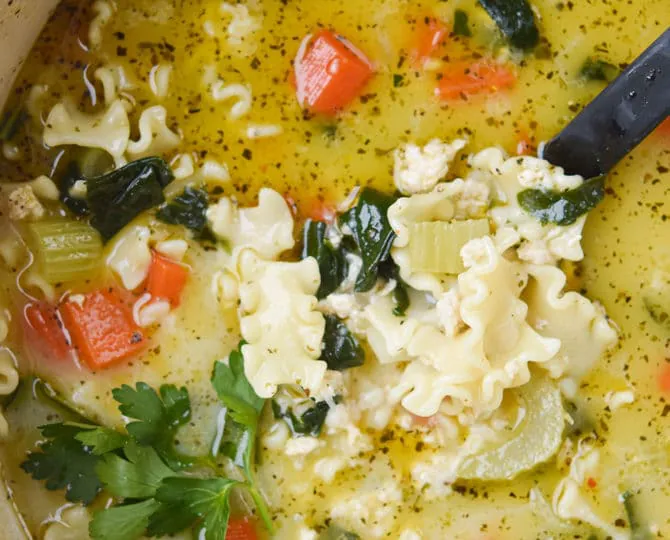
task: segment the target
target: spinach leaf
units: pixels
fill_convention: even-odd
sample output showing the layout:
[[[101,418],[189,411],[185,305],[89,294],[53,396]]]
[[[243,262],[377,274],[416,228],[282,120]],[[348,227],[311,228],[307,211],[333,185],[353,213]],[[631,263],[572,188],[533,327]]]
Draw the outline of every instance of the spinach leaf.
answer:
[[[323,222],[308,219],[304,224],[302,236],[302,245],[301,259],[311,256],[315,258],[318,264],[321,278],[321,283],[316,295],[319,300],[335,291],[346,277],[348,266],[345,255],[342,250],[335,249],[328,240],[326,234],[328,225]]]
[[[202,189],[198,189],[187,186],[182,193],[177,196],[168,203],[163,204],[158,210],[156,215],[158,219],[166,223],[177,225],[181,225],[193,231],[196,237],[201,237],[205,231],[207,224],[206,212],[209,198],[207,192]]]
[[[612,64],[596,58],[588,57],[580,69],[580,75],[587,80],[609,82],[616,78],[620,72],[618,68]]]
[[[458,36],[471,37],[472,33],[469,27],[468,16],[466,12],[462,10],[456,9],[454,14],[453,33]]]
[[[93,177],[86,179],[87,187],[87,201],[91,216],[91,225],[99,231],[104,239],[108,240],[122,228],[143,211],[158,205],[164,202],[163,188],[169,184],[174,178],[170,167],[163,159],[156,157],[148,157],[133,162],[103,175]]]
[[[327,363],[328,369],[340,371],[350,368],[363,365],[365,358],[365,353],[358,340],[349,330],[345,324],[337,317],[333,315],[325,315],[325,329],[322,348],[322,353],[320,359]]]
[[[328,402],[324,401],[317,402],[312,398],[307,398],[305,403],[300,404],[300,412],[296,412],[296,410],[277,398],[272,401],[272,411],[276,419],[284,419],[293,434],[302,435],[307,435],[318,437],[320,434],[328,412],[330,409]],[[335,398],[335,403],[339,402],[339,398]]]
[[[379,273],[380,276],[388,280],[392,279],[396,281],[396,286],[392,293],[392,298],[394,303],[393,314],[397,316],[404,316],[407,309],[409,308],[410,300],[407,288],[407,284],[402,280],[399,273],[399,269],[392,259],[389,259],[380,266]]]
[[[350,230],[358,247],[363,264],[355,285],[355,292],[364,292],[370,290],[377,280],[379,265],[389,258],[390,251],[395,235],[388,221],[387,214],[388,208],[395,202],[395,198],[382,193],[370,188],[364,188],[361,192],[356,206],[352,208],[340,217],[340,223],[347,226]]]
[[[564,226],[572,224],[582,215],[593,209],[601,202],[605,195],[604,182],[604,176],[600,176],[587,180],[576,188],[562,192],[556,192],[537,189],[527,189],[518,193],[517,200],[522,209],[537,219],[543,224],[552,223]]]
[[[509,40],[512,45],[521,49],[531,49],[536,46],[539,40],[539,33],[535,21],[533,12],[528,0],[479,0],[479,2],[488,13],[502,32]]]
[[[9,141],[14,138],[23,124],[28,118],[28,114],[26,110],[21,104],[10,109],[8,107],[0,123],[0,141]]]
[[[633,493],[629,491],[625,491],[621,496],[631,532],[631,540],[651,540],[652,537],[651,532],[647,526],[642,523],[639,515],[639,511],[635,502]]]

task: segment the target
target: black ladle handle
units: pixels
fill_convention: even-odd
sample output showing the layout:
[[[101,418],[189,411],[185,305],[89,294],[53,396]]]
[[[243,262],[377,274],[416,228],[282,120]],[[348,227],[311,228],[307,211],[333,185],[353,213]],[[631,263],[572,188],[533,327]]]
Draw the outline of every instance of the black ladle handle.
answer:
[[[607,173],[629,152],[633,149],[670,114],[670,27],[618,77],[610,84],[590,103],[557,135],[545,145],[541,156],[555,165],[563,167],[567,173],[580,175],[589,178]]]

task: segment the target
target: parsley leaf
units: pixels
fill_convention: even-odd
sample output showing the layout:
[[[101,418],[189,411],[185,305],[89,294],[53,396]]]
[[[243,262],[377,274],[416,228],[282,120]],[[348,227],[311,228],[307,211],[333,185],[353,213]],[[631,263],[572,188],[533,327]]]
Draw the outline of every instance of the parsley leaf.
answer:
[[[202,532],[197,538],[204,538],[208,540],[225,540],[230,511],[229,500],[232,488],[240,483],[234,480],[223,478],[204,479],[192,477],[165,478],[156,493],[155,499],[161,504],[158,510],[152,515],[148,528],[149,535],[159,536],[176,533],[183,530],[203,517]]]
[[[101,458],[94,454],[91,449],[76,438],[82,431],[81,427],[59,423],[39,427],[43,436],[50,439],[40,445],[39,451],[29,453],[27,460],[21,464],[21,468],[37,480],[46,480],[46,489],[51,490],[65,489],[65,496],[68,501],[90,504],[102,487],[96,473],[95,468]]]
[[[87,426],[83,424],[73,424],[69,423],[65,425],[76,425],[83,429],[74,438],[90,449],[91,453],[98,456],[114,451],[123,447],[127,439],[127,437],[116,431],[108,428],[95,426]]]
[[[242,351],[243,342],[238,349],[229,354],[228,365],[223,362],[216,362],[212,378],[212,383],[222,403],[227,407],[229,416],[236,422],[252,429],[256,429],[265,400],[257,395],[244,374],[244,361]]]
[[[133,540],[142,536],[148,526],[150,517],[158,508],[160,504],[152,498],[138,503],[108,508],[96,513],[89,525],[90,536],[96,540]]]
[[[191,416],[190,400],[186,388],[179,389],[173,385],[161,385],[160,390],[160,398],[156,391],[144,382],[137,382],[135,389],[127,385],[114,389],[112,393],[114,398],[119,404],[119,410],[126,416],[137,420],[129,423],[126,427],[129,434],[139,444],[145,446],[153,446],[162,458],[166,460],[171,466],[179,467],[184,465],[183,460],[179,459],[174,450],[174,435],[177,429],[189,421]]]
[[[125,447],[124,452],[127,460],[115,454],[107,454],[96,467],[96,471],[106,490],[111,494],[117,497],[137,499],[153,497],[160,483],[164,478],[175,475],[174,471],[165,464],[153,448],[140,446],[131,440]]]

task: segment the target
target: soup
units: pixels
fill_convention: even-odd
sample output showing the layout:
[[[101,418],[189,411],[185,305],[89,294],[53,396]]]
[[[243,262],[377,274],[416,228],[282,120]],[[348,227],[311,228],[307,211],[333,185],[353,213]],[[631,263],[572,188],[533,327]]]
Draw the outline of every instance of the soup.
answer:
[[[664,123],[603,180],[574,177],[536,157],[543,141],[549,140],[670,24],[670,5],[662,0],[454,2],[255,0],[237,3],[204,0],[87,2],[65,0],[50,19],[17,79],[2,124],[0,269],[2,328],[0,456],[8,500],[1,509],[6,537],[130,539],[155,536],[217,538],[478,538],[658,538],[670,535],[669,354],[670,257],[666,206],[670,140]],[[563,206],[558,216],[546,198]]]

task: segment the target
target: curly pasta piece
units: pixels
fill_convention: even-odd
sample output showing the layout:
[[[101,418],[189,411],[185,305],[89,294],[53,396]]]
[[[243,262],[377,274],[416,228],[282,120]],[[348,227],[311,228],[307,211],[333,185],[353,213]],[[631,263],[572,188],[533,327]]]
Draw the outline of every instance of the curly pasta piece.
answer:
[[[181,141],[181,137],[169,129],[167,125],[167,110],[162,106],[153,106],[143,111],[139,120],[139,128],[140,136],[139,140],[135,141],[129,140],[127,147],[127,152],[133,159],[137,159],[150,155],[162,154],[173,149],[178,146]]]
[[[167,97],[168,93],[169,93],[170,79],[173,69],[171,65],[160,64],[153,67],[150,72],[149,79],[149,83],[151,91],[156,97],[161,99]]]
[[[148,275],[152,257],[149,243],[151,232],[148,227],[136,226],[124,230],[117,238],[106,261],[108,267],[112,269],[118,276],[127,290],[134,290],[142,284]]]
[[[293,218],[290,210],[284,198],[274,190],[264,187],[259,193],[259,202],[257,207],[238,209],[234,202],[228,198],[222,198],[215,204],[209,207],[207,211],[207,219],[214,234],[230,243],[233,248],[251,247],[264,258],[273,259],[283,252],[292,248],[294,244],[293,231]]]
[[[298,262],[270,262],[262,260],[252,248],[240,251],[237,261],[237,270],[240,280],[239,288],[241,317],[240,322],[241,334],[247,343],[242,348],[245,360],[245,372],[256,393],[262,397],[271,397],[279,384],[299,384],[312,393],[319,388],[326,369],[326,363],[319,360],[326,319],[316,309],[318,302],[315,296],[320,280],[318,265],[312,257]]]
[[[0,351],[0,396],[6,396],[12,394],[17,388],[19,381],[19,375],[16,366],[15,360],[12,354],[6,349]],[[2,406],[0,409],[0,441],[6,438],[9,432],[7,422],[3,414]],[[3,315],[0,319],[2,338],[3,342],[7,334],[7,322]]]
[[[566,277],[560,269],[550,266],[529,265],[527,268],[531,278],[523,296],[529,307],[529,319],[540,335],[560,339],[561,347],[556,356],[546,366],[555,377],[566,374],[578,379],[590,371],[601,356],[617,342],[617,333],[611,325],[602,309],[585,297],[575,292],[563,292],[566,282]]]
[[[126,75],[124,67],[116,65],[110,65],[98,68],[94,73],[94,77],[102,84],[103,90],[103,96],[105,104],[109,106],[120,97],[120,92],[130,89],[133,87]],[[126,109],[130,109],[130,104],[126,102]]]
[[[251,14],[248,7],[244,4],[240,3],[234,4],[227,2],[222,2],[220,6],[221,13],[231,18],[226,30],[226,38],[229,44],[237,49],[239,53],[245,56],[251,55],[256,49],[256,45],[253,39],[253,34],[261,28],[261,21],[258,17]]]
[[[102,30],[110,21],[116,8],[113,2],[105,0],[97,0],[92,7],[95,16],[90,23],[89,28],[88,42],[91,48],[98,48],[102,43]]]
[[[49,146],[74,145],[84,147],[99,148],[108,152],[114,159],[117,166],[125,164],[124,154],[128,145],[130,134],[130,126],[127,111],[122,101],[117,99],[107,109],[104,113],[96,115],[88,115],[75,110],[71,111],[62,103],[55,105],[49,113],[43,135],[44,142]]]
[[[245,85],[238,83],[227,84],[222,80],[218,80],[211,84],[211,95],[215,101],[227,101],[235,98],[236,102],[230,107],[229,117],[234,120],[238,119],[248,114],[251,110],[253,99],[250,85]]]

